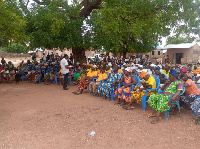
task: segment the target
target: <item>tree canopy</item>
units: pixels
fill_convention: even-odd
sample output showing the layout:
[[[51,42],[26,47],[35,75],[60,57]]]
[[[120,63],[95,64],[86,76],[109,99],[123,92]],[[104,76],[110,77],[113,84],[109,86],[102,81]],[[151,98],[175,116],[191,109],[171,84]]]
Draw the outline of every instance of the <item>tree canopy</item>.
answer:
[[[181,34],[189,35],[196,32],[199,28],[199,20],[196,19],[199,18],[199,1],[189,0],[172,0],[174,1],[168,0],[163,1],[161,0],[139,0],[135,1],[129,0],[107,0],[102,5],[102,9],[95,10],[92,14],[93,24],[93,33],[95,46],[99,46],[103,45],[106,50],[110,50],[110,48],[112,52],[123,52],[124,50],[134,52],[146,52],[155,48],[158,43],[161,42],[161,37],[165,37],[171,34],[172,29],[177,37]]]
[[[191,38],[182,37],[178,37],[174,36],[175,37],[169,37],[167,40],[167,44],[166,42],[167,46],[169,44],[175,44],[188,43],[192,43],[194,40],[195,39],[191,37]]]
[[[183,33],[188,36],[192,33],[196,34],[199,33],[199,10],[200,2],[195,0],[139,0],[135,1],[131,0],[73,0],[73,3],[69,5],[67,0],[34,0],[30,8],[30,0],[18,0],[18,3],[13,0],[10,3],[16,7],[19,7],[15,10],[9,9],[11,14],[18,14],[16,18],[22,22],[16,30],[17,31],[23,27],[26,34],[29,37],[31,48],[42,47],[50,49],[53,48],[72,48],[76,61],[82,61],[86,49],[98,49],[102,47],[102,45],[107,52],[148,52],[155,48],[161,40],[161,37],[165,37],[169,36],[172,30],[178,36]],[[9,40],[14,39],[18,41],[13,35]],[[2,2],[4,1],[0,0],[0,7]],[[9,20],[4,20],[4,22],[9,22]],[[1,40],[5,38],[0,36]]]
[[[26,18],[23,17],[22,13],[19,8],[16,1],[12,0],[0,0],[0,38],[0,46],[5,46],[13,42],[23,43],[28,40],[28,39],[25,33],[24,34],[24,30],[26,26]]]

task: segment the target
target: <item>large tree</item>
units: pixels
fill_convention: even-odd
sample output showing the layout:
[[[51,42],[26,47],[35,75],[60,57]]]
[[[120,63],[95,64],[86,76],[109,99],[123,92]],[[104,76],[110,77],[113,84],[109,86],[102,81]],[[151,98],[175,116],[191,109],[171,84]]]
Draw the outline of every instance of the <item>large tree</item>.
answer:
[[[177,37],[181,34],[188,36],[192,33],[198,33],[199,29],[199,7],[200,1],[188,0],[128,0],[109,0],[102,4],[102,9],[94,10],[90,20],[93,19],[93,36],[94,45],[98,47],[103,46],[107,51],[116,52],[146,52],[152,50],[161,42],[161,38],[168,36],[172,31]]]
[[[38,47],[53,48],[58,47],[62,49],[65,47],[71,48],[74,55],[75,61],[79,61],[81,62],[85,60],[85,50],[91,48],[101,48],[102,46],[109,52],[126,52],[130,51],[135,52],[146,52],[152,50],[160,41],[161,37],[169,35],[172,29],[178,34],[184,32],[188,34],[198,30],[199,6],[199,1],[189,0],[131,0],[74,0],[72,5],[68,5],[67,0],[32,0],[35,2],[29,10],[26,6],[30,0],[20,0],[20,5],[28,21],[27,29],[27,33],[30,37],[32,47]]]
[[[22,13],[19,8],[16,1],[12,0],[0,0],[0,47],[2,46],[6,46],[13,43],[13,42],[24,43],[28,39],[24,31],[24,29],[26,25],[26,20],[23,16]]]

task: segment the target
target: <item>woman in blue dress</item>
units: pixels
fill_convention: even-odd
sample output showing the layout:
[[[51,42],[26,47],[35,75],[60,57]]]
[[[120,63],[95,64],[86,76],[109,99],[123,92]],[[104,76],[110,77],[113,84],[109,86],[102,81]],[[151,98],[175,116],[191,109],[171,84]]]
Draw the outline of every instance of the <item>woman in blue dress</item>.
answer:
[[[105,80],[103,80],[100,84],[98,88],[98,93],[99,93],[103,95],[103,99],[104,98],[110,97],[112,92],[114,92],[113,88],[112,87],[113,85],[115,90],[116,89],[118,84],[116,83],[122,79],[123,74],[119,73],[118,70],[118,66],[115,65],[113,68],[113,72],[111,73],[109,78]]]

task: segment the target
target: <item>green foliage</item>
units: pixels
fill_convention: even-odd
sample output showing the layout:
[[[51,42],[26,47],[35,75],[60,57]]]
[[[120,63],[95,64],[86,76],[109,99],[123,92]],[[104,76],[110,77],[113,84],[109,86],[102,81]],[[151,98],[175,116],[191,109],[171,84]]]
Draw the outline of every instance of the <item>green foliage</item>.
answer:
[[[156,45],[161,41],[161,37],[169,35],[171,30],[173,29],[177,36],[181,34],[189,34],[194,32],[193,28],[199,28],[195,20],[199,17],[199,1],[189,0],[164,0],[166,1],[158,0],[139,0],[135,1],[129,0],[106,0],[102,5],[102,9],[100,9],[93,11],[90,23],[93,23],[93,44],[97,47],[103,46],[107,51],[112,48],[112,52],[121,52],[125,51],[140,52],[147,52],[155,48]]]
[[[79,17],[79,10],[81,9],[81,5],[74,5],[70,6],[65,2],[62,1],[64,0],[56,0],[54,1],[49,1],[48,5],[43,5],[35,4],[31,10],[27,13],[27,20],[28,20],[26,32],[30,37],[30,44],[32,48],[39,47],[43,47],[51,49],[51,48],[55,48],[59,47],[60,49],[67,48],[71,48],[75,47],[86,48],[90,46],[87,46],[84,38],[86,37],[89,41],[88,36],[83,37],[84,30],[82,28],[84,19]],[[23,5],[23,3],[20,4]]]
[[[137,52],[147,52],[153,50],[161,41],[161,37],[165,37],[169,36],[172,29],[177,36],[184,34],[189,35],[192,33],[198,33],[199,29],[199,1],[189,0],[110,0],[102,0],[100,7],[92,8],[88,8],[93,10],[90,17],[86,18],[81,18],[80,15],[82,8],[79,0],[73,0],[74,4],[70,5],[65,1],[61,0],[40,0],[38,4],[33,4],[31,10],[26,7],[25,0],[19,0],[19,5],[25,15],[23,16],[27,19],[26,33],[30,38],[30,44],[32,48],[39,47],[50,48],[67,48],[90,49],[88,48],[98,49],[103,46],[107,52],[122,52],[126,51]],[[97,0],[88,0],[88,4],[90,2],[95,3]]]
[[[0,38],[0,46],[4,46],[7,45],[12,41],[22,43],[27,40],[27,37],[25,36],[24,29],[26,24],[26,20],[23,16],[17,4],[14,0],[0,0]]]
[[[188,43],[192,43],[194,40],[194,38],[190,38],[180,37],[171,37],[167,39],[167,44],[166,42],[167,46],[169,44],[175,44]]]
[[[18,53],[16,54],[23,53],[27,53],[28,51],[28,47],[25,46],[20,44],[14,43],[6,47],[2,47],[1,46],[0,51],[4,51],[8,53]]]

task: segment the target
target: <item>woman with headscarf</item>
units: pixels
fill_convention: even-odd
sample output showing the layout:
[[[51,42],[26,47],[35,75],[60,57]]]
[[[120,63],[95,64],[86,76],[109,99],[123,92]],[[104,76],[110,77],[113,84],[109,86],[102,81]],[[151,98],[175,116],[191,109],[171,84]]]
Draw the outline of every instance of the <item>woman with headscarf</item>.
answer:
[[[177,102],[179,100],[179,96],[183,89],[183,83],[182,85],[181,81],[177,80],[178,72],[176,70],[172,69],[171,68],[169,75],[169,80],[166,81],[162,88],[163,92],[162,94],[157,93],[150,96],[147,102],[153,109],[157,111],[157,113],[150,116],[151,117],[155,117],[157,118],[153,119],[151,123],[154,124],[158,122],[159,122],[159,118],[161,113],[162,112],[166,111],[170,109],[170,101],[175,102]],[[174,95],[173,96],[170,100],[170,95]]]
[[[183,74],[181,77],[181,78],[183,81],[183,86],[185,87],[185,91],[184,95],[180,97],[181,101],[181,102],[184,106],[183,107],[187,109],[190,109],[192,101],[193,103],[195,99],[198,98],[199,94],[200,96],[200,91],[199,89],[193,81],[189,78],[188,74]]]
[[[145,91],[143,90],[150,89],[155,89],[156,87],[156,83],[155,79],[150,75],[146,73],[148,72],[142,71],[140,74],[140,79],[144,79],[144,81],[140,81],[140,82],[142,85],[141,87],[137,86],[135,86],[134,91],[133,91],[129,100],[128,102],[127,100],[125,101],[130,103],[128,105],[123,107],[124,108],[127,110],[130,110],[135,108],[131,106],[136,102],[139,102],[137,103],[141,102],[142,96],[146,95],[145,94]],[[149,93],[148,91],[147,96],[151,96],[149,95],[154,94],[154,91],[150,92]]]
[[[78,85],[78,89],[76,92],[72,92],[76,95],[82,94],[82,93],[84,89],[87,89],[88,85],[92,79],[97,77],[98,74],[96,70],[95,71],[95,67],[92,67],[91,71],[89,71],[85,77],[84,79],[83,77],[83,79],[79,81]]]
[[[129,67],[125,69],[125,73],[122,79],[123,80],[118,81],[118,83],[123,83],[123,86],[115,90],[115,97],[117,97],[119,101],[118,102],[118,104],[124,104],[126,100],[128,103],[130,99],[129,100],[132,91],[131,89],[132,85],[138,84],[137,83],[134,77],[132,76],[131,75],[132,69]],[[123,102],[122,102],[119,100],[123,99]]]
[[[118,81],[122,79],[122,74],[118,72],[118,66],[116,65],[114,66],[113,67],[113,71],[110,75],[108,79],[105,79],[106,81],[103,80],[102,83],[101,82],[99,86],[98,93],[99,93],[103,95],[103,98],[106,98],[111,96],[111,93],[113,90],[112,86],[115,86],[116,89],[116,85]]]

